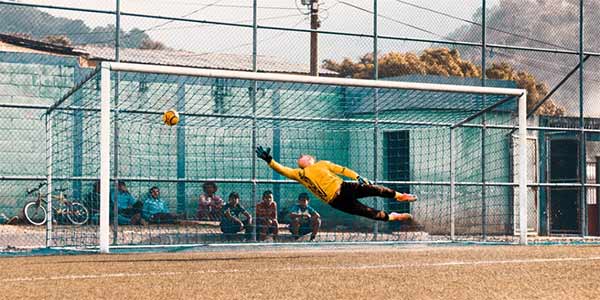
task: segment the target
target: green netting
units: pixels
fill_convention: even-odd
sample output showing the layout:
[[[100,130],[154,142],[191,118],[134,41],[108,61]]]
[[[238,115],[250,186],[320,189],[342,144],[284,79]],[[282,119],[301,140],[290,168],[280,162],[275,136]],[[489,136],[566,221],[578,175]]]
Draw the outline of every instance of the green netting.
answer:
[[[137,224],[135,218],[119,214],[111,216],[111,241],[119,245],[158,244],[184,244],[253,241],[257,238],[254,228],[246,234],[223,235],[218,216],[206,219],[199,214],[199,199],[206,181],[216,182],[217,194],[227,203],[230,192],[239,192],[241,203],[253,217],[257,215],[255,207],[264,191],[271,190],[278,206],[279,236],[268,241],[286,242],[295,240],[289,230],[289,211],[305,188],[271,170],[263,161],[256,158],[253,147],[257,145],[271,147],[274,159],[284,165],[295,168],[297,156],[304,153],[348,167],[365,177],[402,192],[418,194],[420,200],[411,204],[399,203],[392,199],[368,198],[361,200],[365,204],[382,210],[411,213],[418,223],[384,223],[342,213],[311,195],[310,204],[320,213],[321,225],[316,241],[379,241],[450,240],[452,219],[451,174],[452,144],[455,148],[454,159],[457,185],[454,201],[455,234],[460,239],[475,239],[490,235],[512,240],[515,222],[514,192],[515,166],[512,129],[516,126],[516,99],[496,108],[484,116],[491,128],[481,129],[481,116],[462,127],[451,129],[451,125],[506,97],[502,95],[482,95],[295,83],[121,72],[112,74],[112,124],[111,151],[116,150],[111,156],[112,168],[136,200],[146,200],[150,187],[158,187],[170,213],[178,215],[175,224]],[[99,197],[92,189],[99,176],[99,78],[93,78],[52,112],[53,160],[53,185],[69,185],[90,210],[90,221],[84,226],[57,224],[53,229],[53,245],[94,245],[97,241]],[[163,111],[174,108],[182,117],[176,126],[165,126],[161,120]],[[483,188],[481,184],[484,172],[486,181],[502,184]],[[453,143],[450,139],[452,129],[456,138]],[[482,152],[482,131],[485,147]]]
[[[78,87],[73,94],[62,102],[57,102],[55,109],[49,110],[48,116],[50,121],[48,131],[51,137],[50,144],[52,173],[51,171],[52,194],[58,195],[63,188],[68,202],[64,203],[57,199],[52,200],[53,211],[52,215],[53,223],[49,230],[50,246],[93,246],[98,244],[98,230],[97,221],[99,210],[98,197],[93,196],[93,186],[100,176],[100,109],[98,82],[99,76],[95,75]],[[70,214],[82,218],[83,224],[74,223],[68,216]],[[82,212],[74,210],[73,203],[78,203],[86,209]]]

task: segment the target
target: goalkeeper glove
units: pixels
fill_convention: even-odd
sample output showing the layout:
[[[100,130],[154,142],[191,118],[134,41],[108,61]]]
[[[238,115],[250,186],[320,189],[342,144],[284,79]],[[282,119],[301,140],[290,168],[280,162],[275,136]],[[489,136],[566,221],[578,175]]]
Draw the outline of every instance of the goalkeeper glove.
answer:
[[[256,151],[257,157],[263,160],[268,163],[270,163],[272,159],[272,157],[270,154],[270,147],[267,147],[265,151],[262,146],[258,146],[256,149]]]
[[[360,185],[371,185],[371,183],[368,179],[364,178],[363,179],[360,175],[359,177],[358,175],[357,180]]]

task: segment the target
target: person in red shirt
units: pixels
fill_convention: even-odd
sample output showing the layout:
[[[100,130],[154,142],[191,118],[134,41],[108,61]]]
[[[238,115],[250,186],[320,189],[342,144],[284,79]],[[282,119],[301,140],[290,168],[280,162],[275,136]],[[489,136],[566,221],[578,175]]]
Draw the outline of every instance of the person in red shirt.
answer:
[[[207,181],[202,186],[203,190],[203,194],[200,195],[198,204],[197,217],[200,220],[206,220],[217,221],[221,219],[222,215],[221,211],[224,203],[220,196],[216,195],[218,188],[215,182]]]
[[[259,241],[264,241],[269,233],[272,233],[274,240],[277,238],[278,232],[278,228],[279,224],[277,220],[277,205],[274,201],[272,192],[268,190],[263,193],[262,197],[262,201],[256,205],[256,219],[258,238]]]

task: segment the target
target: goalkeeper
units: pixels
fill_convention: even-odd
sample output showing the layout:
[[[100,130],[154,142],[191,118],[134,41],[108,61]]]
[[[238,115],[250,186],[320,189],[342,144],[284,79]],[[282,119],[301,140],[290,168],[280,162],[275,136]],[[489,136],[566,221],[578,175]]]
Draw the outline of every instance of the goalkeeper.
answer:
[[[347,168],[335,164],[328,161],[316,161],[314,157],[309,155],[304,154],[299,157],[298,162],[299,169],[294,169],[287,167],[281,165],[274,160],[270,154],[270,148],[263,149],[262,146],[258,146],[256,150],[257,156],[267,162],[271,168],[286,177],[293,180],[297,181],[311,191],[314,195],[334,208],[347,213],[361,216],[375,220],[384,221],[411,221],[412,215],[405,213],[401,213],[380,211],[365,205],[358,201],[358,198],[371,197],[376,196],[388,198],[393,198],[401,202],[408,202],[417,201],[415,195],[400,193],[386,187],[377,185],[372,185],[367,179],[360,176],[355,172]],[[358,181],[358,183],[354,182],[345,182],[337,175],[341,175]]]

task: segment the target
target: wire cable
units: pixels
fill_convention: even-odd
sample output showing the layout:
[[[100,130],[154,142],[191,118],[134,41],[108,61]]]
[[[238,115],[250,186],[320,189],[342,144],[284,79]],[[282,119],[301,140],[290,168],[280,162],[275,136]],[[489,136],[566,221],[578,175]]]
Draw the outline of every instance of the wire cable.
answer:
[[[466,19],[440,11],[429,8],[412,3],[407,1],[401,0],[394,0],[397,2],[403,4],[423,10],[447,17],[477,26],[482,27],[482,24]],[[513,36],[518,37],[532,41],[542,44],[559,48],[565,50],[571,50],[571,49],[555,44],[530,37],[516,33],[486,25],[486,29],[488,29],[506,34]]]

